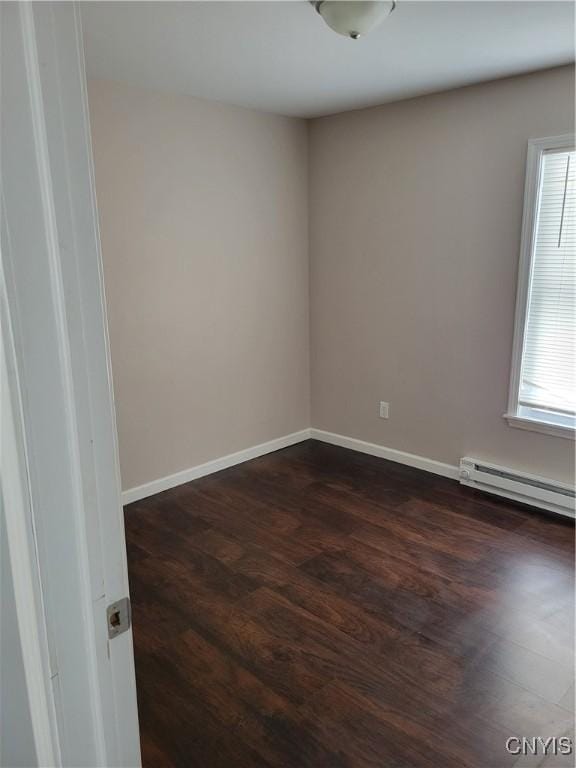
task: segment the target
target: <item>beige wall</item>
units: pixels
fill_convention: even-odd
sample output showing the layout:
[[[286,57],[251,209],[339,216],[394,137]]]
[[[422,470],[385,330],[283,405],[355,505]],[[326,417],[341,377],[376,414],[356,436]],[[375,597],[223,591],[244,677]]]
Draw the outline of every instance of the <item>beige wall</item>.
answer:
[[[507,400],[527,139],[573,130],[573,73],[568,67],[311,121],[307,148],[307,123],[216,103],[92,80],[89,91],[124,489],[130,488],[310,425],[453,464],[466,454],[567,481],[573,476],[573,442],[510,428],[502,418]],[[378,419],[378,400],[391,403],[390,420]],[[312,420],[309,407],[309,352],[312,363]],[[308,292],[310,243],[310,303]]]
[[[108,82],[91,81],[89,93],[117,413],[123,489],[129,488],[309,426],[307,168],[306,122],[180,96],[154,92]]]
[[[511,428],[501,419],[507,404],[527,139],[573,131],[574,89],[572,69],[562,68],[312,121],[310,138],[311,174],[310,184],[311,228],[312,419],[313,426],[454,464],[465,454],[564,480],[573,475],[573,442]],[[390,420],[378,419],[378,400],[391,402]]]

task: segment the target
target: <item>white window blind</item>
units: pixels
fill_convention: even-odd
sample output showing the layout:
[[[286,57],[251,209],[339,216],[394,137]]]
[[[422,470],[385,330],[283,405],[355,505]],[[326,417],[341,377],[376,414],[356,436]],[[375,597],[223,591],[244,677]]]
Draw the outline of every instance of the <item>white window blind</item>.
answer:
[[[575,350],[576,346],[576,151],[552,151],[542,154],[536,216],[536,224],[530,276],[528,301],[520,380],[519,404],[545,411],[570,414],[576,414]]]

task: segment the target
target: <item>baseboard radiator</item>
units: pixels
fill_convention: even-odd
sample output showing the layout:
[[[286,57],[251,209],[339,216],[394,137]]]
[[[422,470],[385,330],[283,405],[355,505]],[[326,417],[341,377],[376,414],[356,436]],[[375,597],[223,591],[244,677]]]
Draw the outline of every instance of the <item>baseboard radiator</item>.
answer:
[[[465,457],[460,460],[459,479],[461,484],[489,493],[494,494],[575,519],[575,493],[574,488],[566,484],[525,473],[517,472],[472,458]]]

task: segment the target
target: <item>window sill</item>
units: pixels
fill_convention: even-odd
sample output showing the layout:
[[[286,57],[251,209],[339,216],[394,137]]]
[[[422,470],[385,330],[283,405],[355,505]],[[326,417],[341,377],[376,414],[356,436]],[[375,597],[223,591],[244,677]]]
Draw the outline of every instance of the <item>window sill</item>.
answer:
[[[533,431],[562,438],[575,440],[576,436],[576,421],[574,417],[569,416],[562,414],[548,414],[544,417],[540,416],[541,412],[535,415],[534,410],[521,406],[518,413],[508,413],[503,415],[509,426],[526,430]]]

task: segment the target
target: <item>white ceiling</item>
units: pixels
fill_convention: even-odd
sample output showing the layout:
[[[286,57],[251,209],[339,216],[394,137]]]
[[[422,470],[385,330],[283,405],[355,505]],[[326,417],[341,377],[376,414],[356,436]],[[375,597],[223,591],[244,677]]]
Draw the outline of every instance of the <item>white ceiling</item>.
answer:
[[[204,2],[82,2],[88,76],[118,80],[290,115],[312,117],[386,102],[481,81],[563,64],[574,60],[574,3],[545,0],[417,2],[400,0],[394,13],[369,36],[354,42],[331,31],[306,0],[248,2],[211,0]]]

